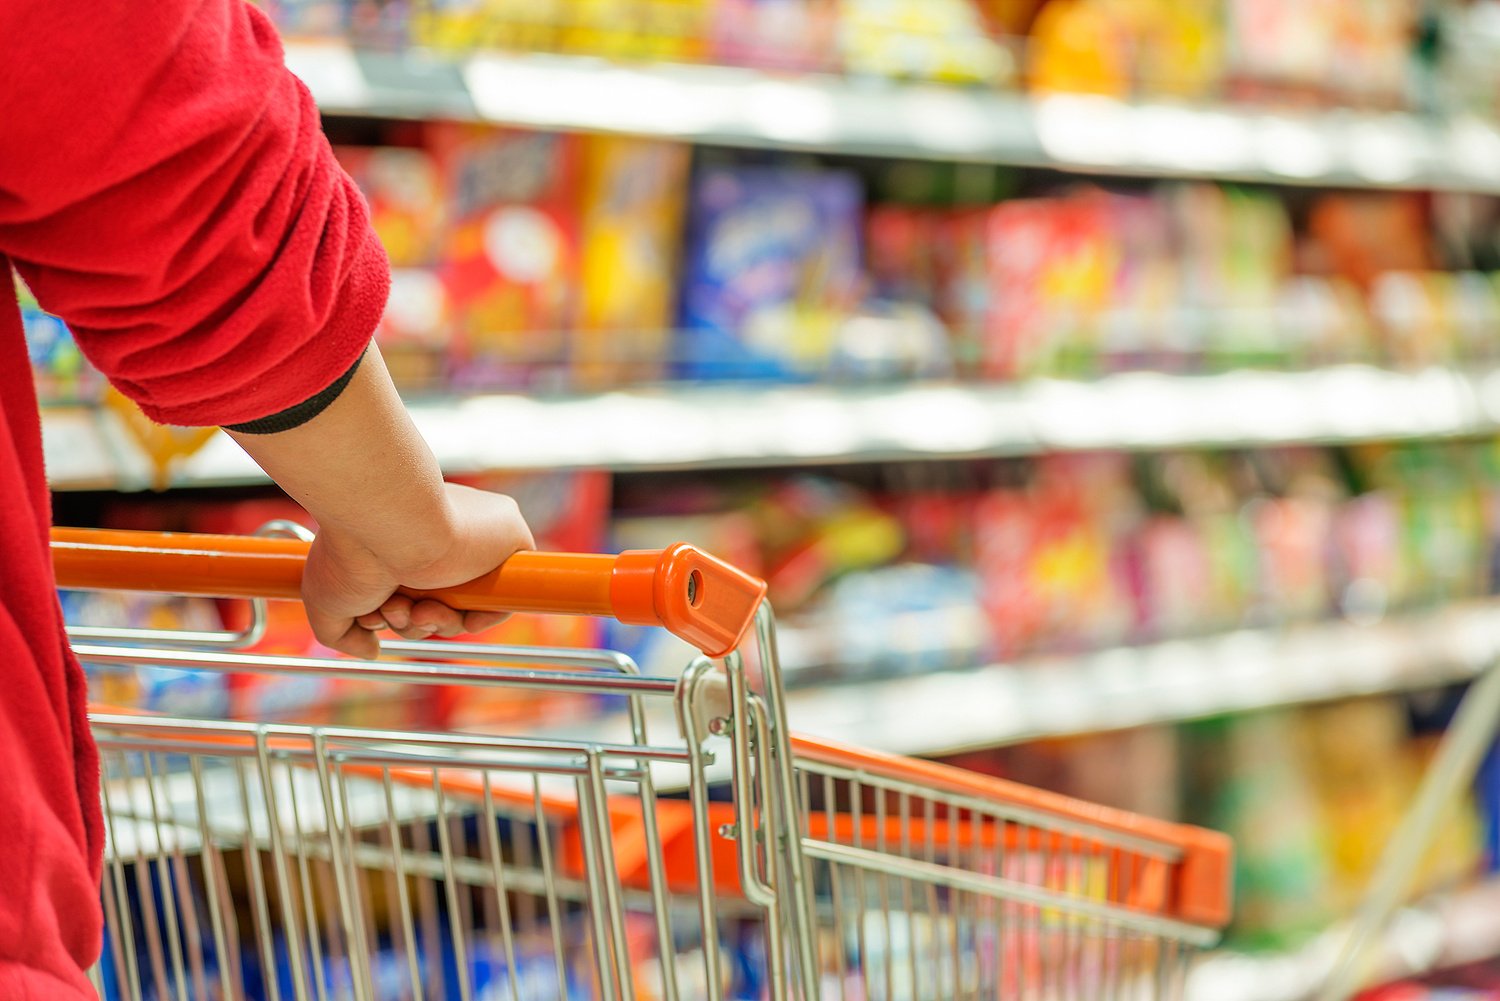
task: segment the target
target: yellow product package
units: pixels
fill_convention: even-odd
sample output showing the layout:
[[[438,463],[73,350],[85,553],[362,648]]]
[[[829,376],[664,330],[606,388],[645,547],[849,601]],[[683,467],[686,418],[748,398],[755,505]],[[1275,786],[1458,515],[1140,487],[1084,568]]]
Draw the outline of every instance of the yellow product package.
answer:
[[[673,276],[677,270],[690,150],[679,144],[629,138],[597,136],[585,140],[583,159],[582,317],[572,356],[575,379],[584,386],[653,379],[660,375],[674,317],[675,290]]]

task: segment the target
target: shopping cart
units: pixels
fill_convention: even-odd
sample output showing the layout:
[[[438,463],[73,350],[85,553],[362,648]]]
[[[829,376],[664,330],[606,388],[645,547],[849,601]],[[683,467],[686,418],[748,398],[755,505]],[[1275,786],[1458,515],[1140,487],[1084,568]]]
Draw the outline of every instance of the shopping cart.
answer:
[[[581,999],[857,998],[1158,999],[1177,997],[1190,955],[1214,942],[1229,912],[1230,844],[1222,835],[1099,807],[945,766],[791,735],[763,583],[687,546],[609,556],[525,553],[442,598],[459,607],[616,616],[622,622],[664,626],[703,652],[677,677],[647,677],[620,653],[389,640],[380,662],[253,653],[265,625],[264,599],[296,599],[308,540],[57,530],[52,547],[60,586],[254,598],[251,627],[235,634],[74,627],[73,648],[86,664],[317,676],[618,697],[627,721],[619,741],[176,718],[99,708],[92,721],[102,758],[107,847],[103,884],[106,951],[91,976],[104,999]],[[648,721],[669,714],[674,733],[648,733]]]

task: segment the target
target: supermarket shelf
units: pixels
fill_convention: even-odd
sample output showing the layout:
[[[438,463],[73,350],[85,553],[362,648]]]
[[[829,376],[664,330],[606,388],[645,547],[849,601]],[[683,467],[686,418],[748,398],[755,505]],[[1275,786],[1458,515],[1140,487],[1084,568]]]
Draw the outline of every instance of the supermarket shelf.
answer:
[[[1437,895],[1400,911],[1377,948],[1373,980],[1387,982],[1491,959],[1500,954],[1500,879],[1492,877],[1467,888]],[[1270,954],[1246,954],[1223,950],[1206,955],[1190,972],[1184,994],[1185,1001],[1310,1001],[1335,962],[1345,929],[1337,926],[1296,951]]]
[[[529,469],[604,468],[623,472],[656,469],[791,466],[845,462],[955,459],[1097,449],[1145,450],[1186,447],[1257,446],[1454,437],[1500,431],[1500,370],[1470,374],[1445,368],[1400,374],[1361,366],[1341,366],[1300,373],[1240,372],[1209,376],[1123,374],[1088,383],[1042,380],[1016,385],[920,384],[876,387],[699,385],[550,398],[497,395],[410,403],[416,421],[449,473]],[[153,480],[143,454],[129,442],[113,413],[72,408],[45,414],[44,435],[51,481],[56,489],[146,489]],[[266,480],[228,436],[221,434],[175,469],[171,484],[180,487],[248,485]]]
[[[795,728],[833,739],[858,742],[901,753],[931,755],[1038,739],[1184,721],[1228,713],[1433,686],[1470,678],[1500,657],[1500,601],[1480,601],[1374,624],[1326,623],[1279,630],[1244,630],[1212,637],[1113,649],[1077,657],[1058,657],[884,681],[792,691],[787,712]]]
[[[793,729],[828,739],[912,755],[939,755],[1035,740],[1185,721],[1224,714],[1430,687],[1469,679],[1500,658],[1500,598],[1455,604],[1370,625],[1335,622],[1281,629],[1245,630],[1209,637],[1111,649],[1082,656],[1032,658],[1021,662],[883,680],[792,689],[788,695],[788,716]],[[564,723],[565,736],[619,742],[629,737],[622,717]],[[649,721],[654,733],[675,733],[675,723],[665,709]],[[681,664],[691,655],[683,646]]]
[[[1431,189],[1500,193],[1500,128],[1479,118],[1435,119],[1396,113],[1308,112],[1119,101],[1087,96],[1034,97],[980,90],[823,76],[786,75],[739,68],[667,64],[632,65],[574,56],[484,54],[456,62],[418,51],[398,55],[359,51],[338,43],[288,45],[288,64],[307,84],[325,111],[336,114],[470,118],[540,128],[640,134],[712,144],[1045,167],[1074,171],[1350,187]]]

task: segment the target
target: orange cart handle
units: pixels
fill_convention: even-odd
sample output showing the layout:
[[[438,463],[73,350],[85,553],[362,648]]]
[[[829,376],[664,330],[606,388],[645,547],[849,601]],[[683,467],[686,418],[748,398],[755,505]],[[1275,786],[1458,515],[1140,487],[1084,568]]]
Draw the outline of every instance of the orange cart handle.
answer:
[[[414,598],[433,598],[458,609],[608,616],[628,624],[662,626],[711,657],[725,656],[741,643],[767,590],[765,583],[687,544],[679,543],[660,551],[629,551],[616,555],[523,552],[514,554],[501,567],[463,585],[435,590],[400,589]],[[131,590],[219,597],[299,600],[302,574],[309,543],[291,539],[131,531],[54,528],[51,547],[58,587],[90,590]]]

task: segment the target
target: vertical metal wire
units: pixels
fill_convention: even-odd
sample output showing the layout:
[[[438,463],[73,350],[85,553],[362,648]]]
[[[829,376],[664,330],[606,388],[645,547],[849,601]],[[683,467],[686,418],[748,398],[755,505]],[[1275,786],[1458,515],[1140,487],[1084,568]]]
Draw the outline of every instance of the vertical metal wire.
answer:
[[[994,898],[974,893],[974,940],[971,952],[974,960],[976,981],[976,997],[985,994],[988,962],[984,939],[986,929],[993,929],[997,924],[993,917]],[[976,808],[970,811],[971,845],[969,871],[979,874],[983,872],[985,814]]]
[[[277,968],[273,951],[273,936],[266,887],[264,883],[256,831],[250,801],[249,784],[245,774],[247,763],[242,759],[234,759],[234,769],[244,821],[243,862],[252,893],[252,919],[261,955],[262,977],[270,1001],[279,1001],[280,993],[276,975]]]
[[[316,897],[322,903],[322,926],[324,930],[326,963],[331,988],[333,972],[349,964],[345,932],[342,917],[342,904],[338,898],[337,879],[331,860],[328,864],[318,866],[313,870],[318,885]],[[331,829],[324,832],[330,841],[329,859],[337,858],[332,849],[333,834]]]
[[[341,812],[334,794],[332,768],[324,735],[315,732],[313,736],[314,761],[319,781],[329,842],[335,888],[334,898],[339,908],[342,921],[333,923],[334,928],[341,928],[349,938],[340,940],[336,934],[330,937],[330,950],[333,954],[341,944],[348,943],[344,951],[347,958],[351,982],[351,990],[355,998],[361,1001],[369,995],[363,989],[360,966],[355,957],[356,949],[355,933],[356,917],[351,893],[352,877],[352,862],[349,858],[340,831],[350,823],[347,812]]]
[[[718,946],[718,919],[714,887],[713,852],[713,833],[709,829],[708,786],[705,771],[705,751],[699,736],[701,732],[693,703],[693,695],[713,668],[711,662],[698,658],[683,675],[676,704],[680,732],[684,734],[689,758],[689,796],[692,807],[695,857],[698,880],[698,907],[704,939],[702,949],[707,1001],[721,1001],[723,992],[720,954]]]
[[[950,915],[952,984],[951,998],[961,999],[964,989],[961,938],[962,934],[962,897],[960,891],[955,888],[948,890],[948,910]],[[960,858],[959,845],[959,834],[961,826],[961,811],[952,801],[947,803],[946,816],[948,827],[948,847],[947,864],[951,866],[957,865]]]
[[[883,1001],[893,1001],[894,985],[894,953],[895,937],[891,911],[889,877],[883,872],[875,877],[877,896],[883,928]],[[875,794],[875,850],[882,855],[888,855],[886,790],[876,784],[872,788]]]
[[[416,899],[420,926],[420,955],[427,958],[426,989],[434,998],[446,998],[446,978],[440,958],[442,954],[437,909],[436,895],[431,877],[424,874],[417,881]],[[431,837],[428,823],[425,818],[420,818],[411,826],[412,848],[414,854],[425,859],[431,855]]]
[[[544,810],[539,776],[533,775],[533,792],[534,814],[538,839],[538,851],[541,857],[547,912],[547,921],[552,941],[557,979],[560,999],[568,997],[567,968],[562,939],[561,918],[557,895],[555,865],[550,842],[549,821]]]
[[[583,851],[585,881],[588,888],[588,908],[592,929],[592,945],[601,998],[605,1001],[615,1001],[617,996],[605,891],[602,885],[600,834],[597,827],[598,819],[592,801],[592,789],[581,775],[575,783],[578,806],[578,818]]]
[[[539,872],[534,857],[535,826],[528,825],[527,832],[524,836],[517,830],[518,823],[513,822],[511,842],[517,870],[523,872]],[[531,935],[537,935],[539,922],[538,905],[538,895],[526,893],[519,895],[516,904],[516,922],[521,929]]]
[[[141,986],[132,916],[126,909],[129,899],[115,822],[115,811],[111,800],[110,781],[100,783],[108,841],[114,848],[109,854],[113,888],[114,911],[119,914],[118,930],[122,936],[114,941],[116,962],[124,961],[123,984],[128,987],[130,1001],[141,1001]],[[122,754],[117,760],[118,770],[128,783],[128,766],[126,757]]]
[[[662,1001],[679,1001],[674,938],[670,915],[670,893],[665,868],[664,850],[658,823],[656,794],[649,763],[640,760],[636,765],[643,769],[638,792],[642,810],[643,833],[646,841],[646,853],[658,944],[659,962],[662,979]],[[637,740],[644,743],[644,725],[642,721],[637,728]],[[633,696],[631,700],[633,714],[639,714],[639,700]]]
[[[495,807],[490,773],[486,770],[482,774],[483,802],[484,814],[482,818],[483,849],[489,858],[498,912],[497,917],[505,960],[511,996],[517,999],[521,997],[516,960],[512,921],[500,841],[496,827],[498,820]]]
[[[365,868],[358,864],[359,855],[353,816],[350,804],[348,780],[343,763],[335,760],[333,774],[337,787],[338,803],[342,820],[341,828],[344,852],[349,864],[347,885],[350,923],[346,930],[348,937],[348,955],[351,983],[357,1001],[375,1001],[375,995],[372,964],[372,944],[369,933],[370,906],[365,895]]]
[[[129,809],[135,841],[132,865],[130,869],[137,891],[138,904],[141,912],[140,932],[145,941],[156,997],[161,998],[167,995],[165,964],[160,923],[156,901],[156,893],[147,856],[147,840],[143,833],[143,827],[147,822],[136,804],[138,782],[130,781],[127,786]]]
[[[870,967],[866,931],[866,896],[863,871],[856,866],[851,873],[853,878],[856,913],[856,942],[861,980],[865,991],[869,991],[874,974]],[[851,778],[848,783],[853,831],[853,847],[864,848],[862,786],[857,778]]]
[[[997,899],[994,903],[994,919],[995,955],[997,984],[1003,989],[1010,971],[1006,951],[1006,936],[1008,928],[1008,901]],[[997,813],[987,817],[994,839],[992,862],[994,869],[993,875],[1002,879],[1006,874],[1006,819]]]
[[[613,833],[607,793],[603,779],[602,759],[598,750],[588,753],[588,771],[587,780],[590,790],[590,801],[595,813],[595,829],[598,834],[600,878],[604,892],[615,961],[615,971],[620,983],[620,994],[628,1001],[634,997],[634,989],[631,975],[628,943],[626,939],[625,916],[621,893],[621,883],[613,847]]]
[[[417,952],[417,943],[412,914],[407,871],[400,827],[389,768],[382,765],[382,782],[386,811],[387,836],[391,846],[392,862],[391,869],[395,878],[395,901],[399,911],[397,924],[404,947],[409,985],[413,1001],[421,1001],[423,994]]]
[[[281,770],[286,783],[290,806],[304,920],[307,929],[311,963],[310,975],[317,1001],[329,1001],[326,980],[327,970],[325,966],[318,927],[313,884],[307,850],[307,835],[301,820],[301,809],[297,792],[297,773],[288,761]]]
[[[264,799],[269,840],[269,846],[282,914],[283,931],[293,995],[299,1001],[305,1001],[308,997],[304,971],[305,963],[302,952],[302,935],[294,902],[280,815],[274,784],[265,728],[258,728],[255,737],[255,763]]]
[[[459,915],[463,929],[470,943],[471,957],[475,954],[479,946],[478,929],[475,923],[473,891],[470,885],[462,880],[456,883],[459,890]],[[453,859],[471,859],[466,831],[468,817],[463,810],[454,810],[449,815],[448,826],[452,842]]]
[[[911,879],[900,878],[902,910],[906,926],[907,964],[911,998],[916,999],[919,992],[919,967],[921,952],[918,942],[917,914],[914,904]],[[898,816],[900,831],[900,856],[909,859],[913,857],[911,832],[912,821],[910,795],[904,791],[898,794]]]
[[[436,828],[446,894],[449,928],[455,959],[457,982],[461,1001],[472,1001],[471,972],[469,962],[469,947],[461,921],[459,898],[461,888],[456,876],[448,823],[447,805],[439,769],[433,768],[432,783],[436,801]]]
[[[154,865],[161,888],[162,908],[165,918],[168,954],[172,964],[173,982],[178,1001],[187,1001],[187,981],[179,921],[179,916],[184,910],[178,906],[175,879],[176,874],[172,869],[166,844],[166,828],[159,807],[157,792],[156,755],[144,753],[142,761],[148,804],[156,845]],[[172,841],[176,842],[175,831]]]
[[[943,928],[945,924],[940,913],[938,894],[936,884],[927,883],[925,904],[929,927],[930,970],[934,996],[943,996],[942,959]],[[936,864],[937,855],[936,844],[936,803],[930,796],[923,799],[924,842],[922,860],[930,864]]]
[[[847,960],[848,938],[843,919],[845,908],[839,865],[830,861],[827,866],[829,875],[835,937],[834,949],[835,957],[835,968],[839,981],[839,993],[841,1001],[848,1001],[848,969]],[[828,831],[827,837],[830,842],[838,842],[836,827],[837,806],[836,785],[831,775],[825,774],[823,778],[824,813]]]
[[[193,780],[198,828],[201,841],[200,850],[207,902],[214,939],[216,962],[220,975],[220,984],[224,1001],[233,1001],[236,993],[232,987],[232,982],[243,984],[242,979],[234,975],[237,969],[238,949],[237,929],[232,933],[226,929],[222,904],[226,893],[224,870],[216,839],[207,822],[205,790],[201,758],[195,754],[188,761]],[[229,916],[230,923],[238,923],[231,909]]]

